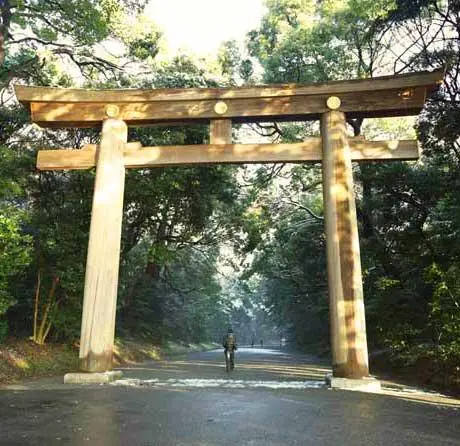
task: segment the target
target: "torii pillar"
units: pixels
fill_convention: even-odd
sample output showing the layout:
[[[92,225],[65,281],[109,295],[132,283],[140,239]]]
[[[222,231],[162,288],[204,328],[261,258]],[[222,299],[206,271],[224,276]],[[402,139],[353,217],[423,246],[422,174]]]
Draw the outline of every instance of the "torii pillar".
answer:
[[[361,379],[369,376],[368,355],[359,242],[356,209],[354,197],[351,156],[346,130],[346,122],[344,113],[333,109],[339,107],[340,99],[331,96],[328,101],[331,111],[324,113],[321,118],[321,129],[323,153],[323,188],[327,255],[332,361],[333,377],[338,378]]]
[[[85,372],[104,372],[112,369],[112,360],[115,326],[121,236],[123,209],[123,202],[125,179],[125,170],[123,154],[127,141],[127,125],[121,120],[108,118],[103,124],[97,164],[88,247],[84,293],[79,359],[80,363],[80,369]]]

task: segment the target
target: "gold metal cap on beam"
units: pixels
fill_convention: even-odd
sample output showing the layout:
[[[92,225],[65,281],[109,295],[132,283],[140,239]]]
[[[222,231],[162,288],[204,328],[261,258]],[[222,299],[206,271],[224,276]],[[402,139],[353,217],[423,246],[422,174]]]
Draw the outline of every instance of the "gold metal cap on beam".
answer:
[[[110,118],[116,118],[119,116],[120,110],[118,106],[114,104],[108,104],[107,106],[106,104],[105,110],[106,116]]]
[[[341,101],[339,97],[335,96],[329,96],[326,102],[327,107],[332,110],[337,110],[341,105]]]
[[[227,104],[223,101],[218,101],[214,106],[214,112],[217,114],[222,115],[226,113],[228,109],[228,108]]]
[[[415,94],[414,89],[410,88],[409,88],[400,92],[399,95],[401,98],[401,99],[406,100],[411,99],[414,95]]]

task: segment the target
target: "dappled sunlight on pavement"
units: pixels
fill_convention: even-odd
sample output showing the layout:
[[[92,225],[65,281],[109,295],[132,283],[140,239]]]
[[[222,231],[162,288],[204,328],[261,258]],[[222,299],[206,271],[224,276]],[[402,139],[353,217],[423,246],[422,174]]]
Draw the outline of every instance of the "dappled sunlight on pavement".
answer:
[[[326,374],[331,373],[331,368],[312,356],[290,353],[275,348],[240,348],[236,353],[236,369],[230,373],[226,373],[223,351],[219,350],[191,354],[186,357],[161,361],[153,361],[139,366],[120,368],[124,373],[124,379],[116,385],[122,386],[188,388],[251,388],[270,389],[283,388],[300,389],[325,388],[324,379]],[[460,408],[460,400],[442,395],[438,393],[400,385],[389,381],[382,381],[382,390],[377,394],[408,401],[448,407]],[[332,390],[336,392],[344,392],[340,390]]]
[[[455,398],[432,391],[424,390],[416,388],[399,385],[386,381],[383,381],[381,394],[394,397],[408,401],[438,406],[445,406],[460,409],[460,399]]]
[[[236,369],[229,374],[225,371],[223,350],[217,350],[189,355],[188,359],[181,358],[164,361],[157,361],[149,363],[149,367],[139,367],[120,368],[127,378],[153,379],[184,378],[219,379],[254,380],[263,380],[267,381],[280,380],[300,380],[307,381],[311,380],[324,381],[325,374],[330,372],[330,368],[312,363],[308,358],[301,355],[292,355],[282,351],[273,349],[247,348],[241,348],[236,353]]]
[[[120,383],[127,388],[134,387],[166,388],[176,391],[188,391],[193,388],[222,389],[232,388],[269,390],[282,389],[302,392],[314,390],[321,392],[331,392],[343,395],[356,392],[340,390],[325,390],[324,379],[326,374],[331,373],[331,369],[324,362],[312,356],[292,353],[270,348],[240,348],[236,353],[236,369],[230,373],[226,373],[223,350],[216,350],[179,356],[168,360],[149,361],[145,363],[116,368],[123,372],[124,377]],[[381,380],[382,390],[373,396],[377,398],[388,398],[417,404],[421,404],[460,411],[460,400],[434,392],[411,387],[386,380]],[[3,390],[22,392],[38,390],[67,390],[71,388],[81,388],[80,385],[63,384],[62,376],[23,381],[19,383],[2,386]]]
[[[316,389],[325,387],[325,383],[318,381],[271,381],[249,380],[225,379],[170,379],[162,381],[158,379],[143,380],[130,378],[116,381],[110,384],[114,386],[137,387],[151,387],[196,388],[255,389]]]

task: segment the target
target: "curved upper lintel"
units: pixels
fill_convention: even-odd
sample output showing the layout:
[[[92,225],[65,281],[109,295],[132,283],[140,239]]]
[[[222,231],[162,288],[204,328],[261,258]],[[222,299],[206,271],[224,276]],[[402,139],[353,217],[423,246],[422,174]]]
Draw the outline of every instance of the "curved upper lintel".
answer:
[[[443,70],[429,72],[420,72],[401,75],[313,84],[296,84],[227,88],[160,89],[142,90],[131,89],[119,90],[103,90],[69,89],[43,87],[15,86],[16,96],[20,102],[30,107],[32,121],[45,127],[89,127],[100,126],[106,115],[106,105],[113,104],[120,109],[119,117],[132,126],[171,122],[179,123],[204,122],[218,118],[228,118],[238,122],[254,122],[266,120],[302,120],[315,119],[327,110],[326,100],[332,95],[340,98],[342,111],[353,117],[373,117],[411,115],[419,113],[428,95],[437,89],[443,78]],[[225,113],[216,114],[215,109],[216,102],[225,102]]]

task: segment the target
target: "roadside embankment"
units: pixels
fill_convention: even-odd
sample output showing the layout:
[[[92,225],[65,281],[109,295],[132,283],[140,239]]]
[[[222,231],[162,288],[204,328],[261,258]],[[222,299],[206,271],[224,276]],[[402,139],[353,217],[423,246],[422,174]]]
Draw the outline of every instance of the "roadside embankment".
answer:
[[[0,384],[13,383],[25,378],[59,375],[78,370],[78,345],[54,344],[38,345],[29,339],[9,339],[4,344],[0,344]],[[184,354],[191,352],[208,350],[215,348],[217,344],[207,343],[195,343],[189,344],[168,341],[162,346],[154,345],[145,341],[130,339],[116,339],[114,354],[114,366],[134,364],[150,360],[160,360],[166,357]]]
[[[403,384],[420,386],[422,388],[434,390],[456,396],[460,396],[460,362],[441,360],[429,351],[412,356],[404,355],[392,355],[388,350],[371,354],[370,359],[371,372],[381,379],[391,379],[399,382]]]
[[[389,349],[369,349],[369,357],[370,373],[378,379],[391,381],[401,385],[414,386],[429,390],[437,391],[458,397],[460,396],[460,359],[452,355],[447,359],[434,354],[433,349],[420,347],[409,350],[399,352]],[[331,364],[331,354],[329,345],[322,343],[312,344],[300,347],[291,344],[285,348],[289,351],[297,351],[317,357],[319,361]]]

